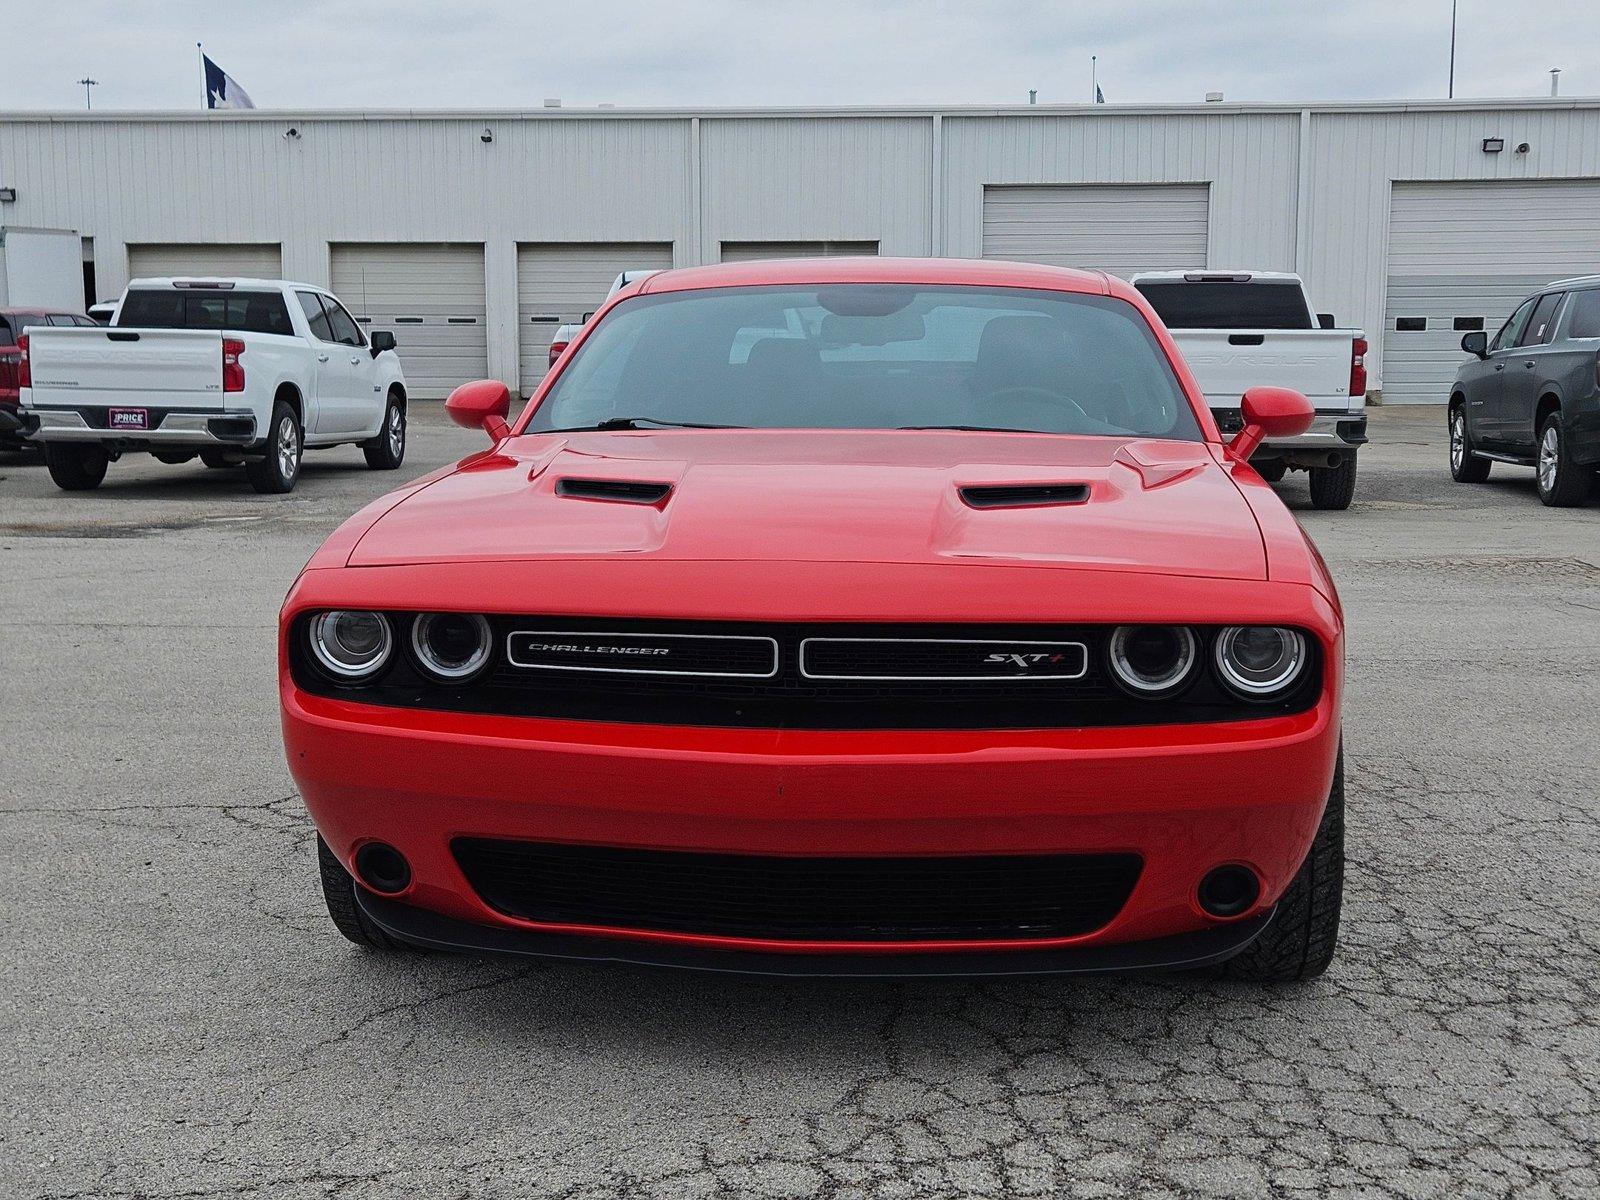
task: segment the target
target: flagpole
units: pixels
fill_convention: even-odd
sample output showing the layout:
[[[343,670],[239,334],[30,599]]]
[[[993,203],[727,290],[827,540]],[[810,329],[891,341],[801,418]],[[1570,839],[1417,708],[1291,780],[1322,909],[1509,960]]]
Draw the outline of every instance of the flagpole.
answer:
[[[208,94],[206,89],[203,50],[202,43],[196,42],[199,71],[202,85],[202,108],[210,108]]]
[[[1097,94],[1097,55],[1091,55],[1091,91],[1090,102],[1095,103]]]

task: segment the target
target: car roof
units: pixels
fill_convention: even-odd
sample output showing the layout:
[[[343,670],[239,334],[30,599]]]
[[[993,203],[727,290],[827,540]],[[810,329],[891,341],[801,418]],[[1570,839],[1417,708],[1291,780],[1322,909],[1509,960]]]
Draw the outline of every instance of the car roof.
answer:
[[[282,279],[267,279],[247,277],[237,277],[219,274],[215,275],[198,275],[171,277],[143,277],[130,280],[128,286],[171,287],[178,283],[226,282],[241,287],[280,289],[285,288],[311,290],[333,294],[328,288],[318,285]]]
[[[641,282],[638,295],[713,288],[779,285],[821,285],[855,283],[891,283],[937,285],[1008,287],[1134,297],[1130,286],[1101,272],[1016,262],[989,260],[860,256],[856,257],[811,257],[728,263],[660,271]]]
[[[84,312],[75,310],[43,306],[9,306],[0,308],[0,316],[8,317],[22,315],[61,315],[84,316]]]
[[[1183,282],[1194,276],[1212,277],[1247,276],[1242,282],[1285,282],[1302,283],[1300,277],[1296,273],[1240,268],[1190,267],[1136,272],[1129,280],[1136,285],[1146,281]]]
[[[1553,281],[1537,291],[1541,293],[1553,290],[1566,290],[1600,286],[1600,275],[1589,275]]]

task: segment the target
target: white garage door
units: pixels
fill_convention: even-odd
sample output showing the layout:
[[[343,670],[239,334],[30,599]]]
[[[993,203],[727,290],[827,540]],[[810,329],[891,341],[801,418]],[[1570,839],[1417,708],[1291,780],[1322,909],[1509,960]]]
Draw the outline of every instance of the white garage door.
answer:
[[[720,249],[722,262],[754,261],[779,258],[878,255],[877,241],[837,241],[722,242]]]
[[[484,258],[481,244],[339,244],[331,247],[331,278],[333,290],[368,331],[386,329],[394,332],[409,396],[427,399],[444,398],[457,385],[488,376]]]
[[[1380,383],[1385,403],[1443,403],[1463,356],[1459,343],[1464,332],[1481,329],[1492,335],[1528,293],[1557,278],[1600,272],[1600,180],[1500,183],[1395,183],[1391,199],[1388,275]]]
[[[157,277],[222,277],[231,276],[270,279],[282,277],[281,249],[278,244],[219,244],[131,244],[127,246],[130,278]]]
[[[986,186],[983,209],[983,257],[1060,266],[1100,269],[1124,277],[1140,270],[1207,266],[1208,185]]]
[[[625,270],[661,269],[671,267],[673,249],[671,243],[549,243],[518,246],[519,374],[522,393],[529,395],[547,372],[549,344],[559,325],[580,323],[602,305],[615,278]]]

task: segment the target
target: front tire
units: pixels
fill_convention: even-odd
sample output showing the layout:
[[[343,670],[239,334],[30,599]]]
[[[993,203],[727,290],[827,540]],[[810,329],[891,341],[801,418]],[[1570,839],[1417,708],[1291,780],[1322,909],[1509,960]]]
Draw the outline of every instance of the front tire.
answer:
[[[1357,455],[1353,450],[1343,454],[1338,467],[1312,468],[1310,472],[1310,493],[1313,505],[1316,509],[1338,511],[1347,510],[1352,501],[1355,489],[1357,469]]]
[[[371,921],[360,908],[356,895],[357,884],[319,834],[317,838],[318,865],[326,908],[333,923],[348,940],[365,948],[383,951],[406,951],[410,946],[391,937]]]
[[[404,405],[398,394],[390,393],[382,427],[376,437],[361,444],[368,467],[377,470],[394,470],[401,466],[404,459],[406,440],[406,417]]]
[[[46,443],[44,447],[47,470],[54,483],[64,491],[84,491],[96,489],[105,477],[109,463],[109,454],[99,446],[58,443]]]
[[[1593,480],[1588,469],[1572,462],[1561,412],[1557,409],[1547,416],[1540,430],[1536,466],[1536,480],[1539,497],[1547,507],[1570,507],[1581,505],[1588,497]]]
[[[1491,468],[1491,462],[1472,453],[1472,442],[1467,424],[1464,404],[1456,404],[1449,410],[1449,451],[1451,476],[1458,483],[1482,483],[1488,479]]]
[[[266,494],[286,494],[293,490],[299,476],[303,451],[303,442],[300,424],[293,410],[285,403],[279,401],[274,404],[269,424],[264,457],[246,461],[246,476],[256,492]]]
[[[1335,953],[1342,903],[1344,864],[1344,785],[1342,748],[1325,810],[1308,856],[1278,903],[1274,917],[1260,936],[1239,955],[1219,967],[1222,977],[1260,983],[1300,982],[1322,975]]]

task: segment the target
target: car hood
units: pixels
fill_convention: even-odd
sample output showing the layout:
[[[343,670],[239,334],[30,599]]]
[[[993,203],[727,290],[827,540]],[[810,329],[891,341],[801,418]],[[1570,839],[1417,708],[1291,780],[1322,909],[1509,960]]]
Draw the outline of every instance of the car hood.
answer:
[[[347,561],[352,566],[636,556],[735,563],[778,561],[1019,564],[1246,579],[1267,578],[1262,535],[1246,501],[1205,443],[1051,435],[880,431],[671,431],[522,436],[473,458],[389,508],[361,537]],[[968,489],[1041,487],[1069,489],[1040,497],[1029,492],[974,493]]]

